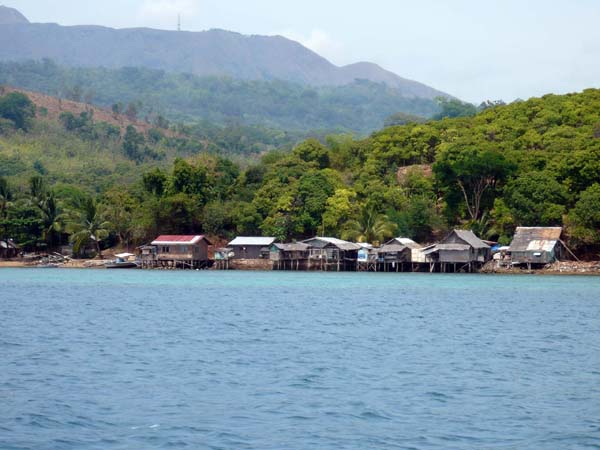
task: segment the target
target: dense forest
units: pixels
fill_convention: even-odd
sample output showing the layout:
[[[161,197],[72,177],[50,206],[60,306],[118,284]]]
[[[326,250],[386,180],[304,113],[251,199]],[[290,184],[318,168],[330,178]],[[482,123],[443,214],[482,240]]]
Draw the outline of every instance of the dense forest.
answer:
[[[260,81],[242,80],[225,77],[201,77],[189,74],[178,74],[137,67],[117,69],[93,68],[69,68],[60,66],[49,60],[21,62],[0,62],[0,84],[18,87],[72,100],[95,104],[109,108],[125,108],[129,104],[135,104],[141,117],[160,114],[173,121],[186,122],[202,120],[220,126],[233,124],[254,125],[292,131],[327,130],[331,132],[348,132],[366,134],[382,127],[387,116],[400,112],[428,118],[441,111],[436,100],[416,97],[407,97],[398,90],[381,83],[358,79],[349,85],[312,87],[282,80]]]
[[[192,139],[168,137],[158,129],[143,135],[129,128],[123,133],[90,119],[64,116],[57,125],[47,122],[23,94],[14,93],[0,97],[0,233],[29,249],[51,248],[70,240],[78,251],[93,242],[105,247],[121,242],[130,246],[146,242],[160,233],[206,233],[216,237],[262,234],[288,240],[321,234],[363,241],[382,241],[397,234],[429,243],[454,226],[470,228],[485,238],[508,243],[516,226],[564,225],[570,246],[582,254],[597,257],[600,249],[600,90],[590,89],[578,94],[545,96],[507,105],[492,105],[471,117],[447,118],[387,127],[362,140],[345,135],[331,135],[321,140],[308,139],[289,150],[271,150],[252,162],[237,161],[195,147]]]

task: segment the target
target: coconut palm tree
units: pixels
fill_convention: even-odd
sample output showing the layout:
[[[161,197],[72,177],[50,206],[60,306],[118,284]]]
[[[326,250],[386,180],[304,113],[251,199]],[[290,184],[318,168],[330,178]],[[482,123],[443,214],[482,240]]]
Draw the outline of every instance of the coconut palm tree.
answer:
[[[12,200],[12,192],[9,185],[6,179],[0,176],[0,219],[4,218],[7,210]]]
[[[397,229],[397,225],[389,219],[387,215],[378,212],[372,208],[362,207],[357,218],[346,222],[342,232],[342,238],[352,240],[359,242],[381,242],[388,238],[393,237]]]
[[[6,179],[0,176],[0,240],[3,240],[5,237],[5,224],[1,222],[6,218],[7,212],[12,200],[12,192],[8,183]]]
[[[94,198],[86,196],[81,196],[73,200],[73,209],[69,212],[67,222],[67,229],[71,233],[70,240],[73,244],[73,250],[77,255],[84,246],[92,242],[96,245],[97,254],[101,256],[100,241],[109,235],[111,224],[106,220],[101,206]]]
[[[41,203],[45,197],[47,193],[47,189],[46,184],[43,177],[37,175],[33,176],[29,179],[29,192],[31,199],[32,203],[39,207]]]
[[[57,200],[53,192],[48,192],[38,205],[42,216],[42,238],[47,243],[49,248],[54,248],[57,235],[62,231],[63,227],[64,216]]]

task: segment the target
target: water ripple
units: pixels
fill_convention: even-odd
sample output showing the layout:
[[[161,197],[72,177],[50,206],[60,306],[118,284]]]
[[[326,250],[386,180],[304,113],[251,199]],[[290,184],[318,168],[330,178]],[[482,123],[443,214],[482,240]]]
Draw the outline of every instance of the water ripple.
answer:
[[[56,271],[0,269],[0,449],[93,449],[182,448],[205,449],[522,449],[600,449],[600,278],[538,277],[497,277],[402,274],[256,273],[235,272]]]

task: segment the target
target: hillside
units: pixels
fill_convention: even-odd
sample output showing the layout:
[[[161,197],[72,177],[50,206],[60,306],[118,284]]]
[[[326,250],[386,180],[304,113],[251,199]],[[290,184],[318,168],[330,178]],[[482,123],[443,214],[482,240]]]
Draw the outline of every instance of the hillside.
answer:
[[[225,127],[203,124],[193,127],[171,126],[164,119],[157,121],[157,116],[147,117],[150,121],[132,118],[85,103],[62,99],[13,87],[0,86],[0,110],[4,99],[14,94],[24,94],[34,106],[34,116],[24,122],[25,129],[16,129],[12,121],[4,119],[0,111],[0,177],[6,177],[24,190],[28,178],[35,175],[45,175],[49,182],[77,186],[87,192],[98,192],[114,186],[125,186],[138,181],[141,173],[154,167],[167,167],[178,157],[188,158],[201,154],[222,155],[247,163],[257,158],[261,154],[277,148],[291,147],[305,136],[262,128],[233,125]]]
[[[49,60],[38,62],[0,62],[0,83],[61,97],[79,100],[85,98],[90,102],[109,109],[115,104],[142,103],[144,114],[161,114],[172,120],[189,122],[203,120],[222,125],[236,123],[303,132],[314,130],[342,131],[365,134],[382,127],[387,116],[401,112],[429,118],[440,110],[438,104],[433,100],[415,97],[407,98],[398,91],[384,84],[361,80],[342,86],[308,87],[300,84],[278,80],[266,81],[237,80],[227,77],[200,77],[189,74],[176,74],[158,70],[130,67],[118,69],[94,68],[72,68],[60,66]]]
[[[138,159],[132,159],[125,145],[126,137],[111,138],[61,129],[39,120],[28,132],[12,132],[0,137],[0,174],[18,199],[8,208],[6,229],[26,242],[43,240],[42,235],[24,228],[22,218],[26,211],[28,178],[41,174],[67,209],[75,190],[95,191],[97,201],[118,218],[127,212],[130,222],[119,219],[120,235],[126,225],[136,242],[142,242],[158,232],[177,233],[204,232],[220,236],[264,234],[287,240],[321,233],[353,239],[363,236],[379,241],[401,234],[427,243],[454,227],[469,228],[485,238],[507,244],[517,226],[565,226],[567,243],[581,255],[597,259],[600,246],[600,90],[590,88],[582,93],[546,96],[489,108],[474,116],[389,127],[358,141],[346,136],[329,136],[323,143],[310,138],[289,152],[275,151],[242,168],[225,158],[207,155],[191,140],[185,144],[172,139],[146,140]]]
[[[98,26],[61,26],[57,24],[28,23],[24,17],[19,21],[18,11],[5,8],[0,11],[0,61],[40,60],[46,57],[68,66],[119,68],[127,66],[136,66],[202,76],[224,76],[247,80],[283,80],[315,86],[337,86],[352,83],[356,79],[364,78],[376,83],[385,83],[405,97],[431,98],[448,95],[416,81],[405,79],[374,64],[365,62],[339,67],[298,43],[280,36],[248,36],[224,30],[212,30],[200,32],[168,31],[142,28],[130,29],[115,29]]]
[[[138,131],[145,134],[154,127],[152,124],[138,120],[133,120],[124,114],[120,114],[89,104],[59,98],[39,93],[16,88],[9,86],[0,86],[0,96],[13,92],[20,92],[26,95],[35,104],[38,117],[59,123],[60,115],[67,112],[77,116],[83,113],[91,114],[96,122],[103,122],[118,127],[123,134],[127,127],[131,125]],[[165,135],[170,136],[176,135],[170,130],[161,130]]]

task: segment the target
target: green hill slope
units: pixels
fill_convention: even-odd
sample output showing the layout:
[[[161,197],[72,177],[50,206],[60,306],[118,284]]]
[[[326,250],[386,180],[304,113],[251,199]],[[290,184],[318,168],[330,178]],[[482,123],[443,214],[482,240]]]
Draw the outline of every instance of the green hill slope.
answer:
[[[74,189],[87,189],[99,178],[108,182],[97,185],[99,203],[114,217],[126,207],[131,239],[141,242],[159,232],[177,233],[204,232],[227,237],[237,234],[263,234],[285,239],[299,238],[320,233],[352,239],[383,240],[394,235],[404,235],[422,242],[431,241],[455,226],[471,228],[483,237],[507,243],[516,226],[565,226],[570,245],[581,254],[596,258],[600,243],[600,90],[590,89],[578,94],[552,95],[488,109],[472,117],[434,121],[387,128],[359,141],[345,136],[330,136],[324,143],[309,139],[288,152],[269,152],[261,160],[242,169],[224,158],[191,153],[185,160],[175,159],[176,153],[165,147],[165,159],[153,162],[152,150],[140,163],[125,162],[122,155],[102,151],[98,138],[88,147],[80,146],[82,164],[69,170],[73,158],[64,142],[51,151],[56,163],[46,167],[45,148],[63,135],[53,128],[11,133],[0,139],[1,166],[18,165],[13,158],[27,158],[26,170],[6,177],[17,198],[26,201],[27,178],[35,170],[50,182],[69,181]],[[19,206],[5,207],[6,229],[18,236]],[[106,156],[102,172],[92,177],[89,165],[97,152]],[[68,210],[71,193],[60,190],[62,207]],[[60,178],[67,170],[82,177]],[[122,235],[122,219],[115,234]],[[29,240],[43,239],[30,234]]]
[[[309,87],[286,81],[246,81],[223,77],[201,77],[189,74],[177,74],[142,68],[103,69],[99,68],[66,68],[47,60],[42,62],[0,63],[0,83],[79,101],[86,101],[110,108],[116,104],[141,103],[141,116],[158,112],[175,121],[193,121],[204,120],[220,125],[234,122],[247,125],[256,125],[292,131],[325,130],[350,132],[365,134],[382,127],[387,116],[400,112],[428,117],[440,111],[437,103],[430,98],[408,97],[397,89],[362,79],[343,86]]]

